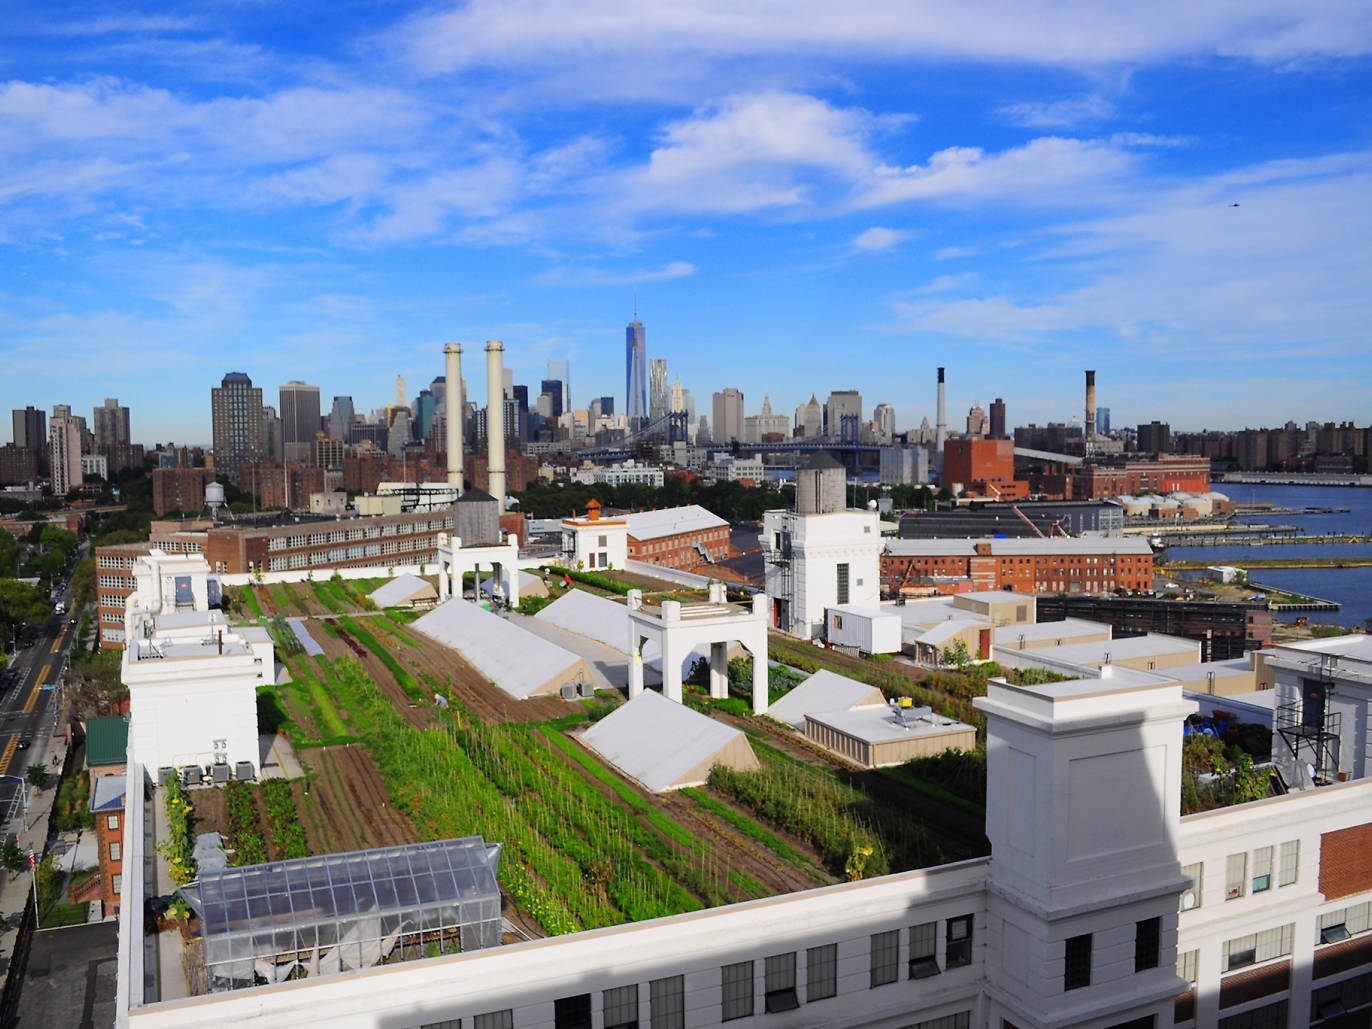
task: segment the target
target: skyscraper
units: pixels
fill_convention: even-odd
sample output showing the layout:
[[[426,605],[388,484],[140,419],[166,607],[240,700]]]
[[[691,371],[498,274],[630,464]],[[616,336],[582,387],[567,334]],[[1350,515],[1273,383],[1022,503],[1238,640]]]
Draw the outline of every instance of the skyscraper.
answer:
[[[996,397],[990,407],[990,416],[989,434],[991,438],[1000,439],[1006,438],[1006,405],[1002,398]]]
[[[53,494],[61,498],[71,489],[81,485],[83,481],[80,425],[77,420],[68,416],[59,415],[52,418],[50,424],[50,462]]]
[[[213,449],[216,470],[221,471],[237,483],[241,464],[246,461],[259,460],[264,454],[264,416],[261,387],[253,387],[250,377],[243,372],[230,372],[223,377],[220,387],[212,388],[212,421]]]
[[[130,432],[129,409],[119,405],[117,398],[106,398],[102,407],[94,408],[92,424],[96,446],[102,448],[130,443]]]
[[[744,393],[735,388],[728,388],[713,394],[712,399],[711,441],[716,444],[724,444],[734,440],[744,440]]]
[[[295,379],[279,387],[280,412],[284,460],[289,461],[309,462],[311,455],[312,446],[320,427],[320,388]],[[397,385],[403,388],[403,380],[398,380]]]
[[[284,460],[284,454],[282,436],[282,423],[274,406],[263,404],[263,447],[264,455],[267,459],[280,463]]]
[[[886,403],[881,403],[874,408],[873,419],[876,434],[881,441],[888,442],[894,437],[896,431],[895,412],[893,405]]]
[[[839,390],[831,392],[825,406],[825,431],[829,438],[838,441],[855,443],[860,441],[860,427],[862,411],[862,401],[860,393],[854,390]]]
[[[645,333],[643,324],[635,319],[626,328],[626,398],[625,411],[631,431],[637,427],[648,414],[647,391],[647,367]]]
[[[395,384],[395,406],[400,407],[407,406],[407,393],[406,382],[403,376],[397,374]]]
[[[823,409],[813,393],[808,402],[797,406],[795,420],[799,436],[808,439],[814,439],[823,435]]]
[[[562,384],[561,410],[571,410],[569,371],[569,362],[563,358],[559,360],[548,360],[547,365],[547,378],[559,380]]]
[[[1098,436],[1108,436],[1111,430],[1110,425],[1110,420],[1111,408],[1098,406],[1096,409],[1096,430]]]
[[[668,412],[669,397],[667,383],[667,363],[665,359],[657,358],[649,360],[649,417],[651,421],[656,422],[665,417]]]
[[[355,419],[354,403],[351,396],[334,396],[329,421],[329,437],[345,443],[349,443],[349,430]]]
[[[46,411],[36,409],[30,405],[23,409],[12,409],[13,441],[16,446],[34,448],[45,448],[48,444]]]

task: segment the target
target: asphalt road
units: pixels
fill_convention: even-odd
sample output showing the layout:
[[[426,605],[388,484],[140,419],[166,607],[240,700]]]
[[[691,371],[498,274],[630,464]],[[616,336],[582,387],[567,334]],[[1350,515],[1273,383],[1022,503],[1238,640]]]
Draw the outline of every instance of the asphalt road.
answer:
[[[48,761],[47,746],[51,735],[58,684],[63,677],[69,652],[74,644],[79,627],[79,614],[68,612],[51,616],[28,647],[21,649],[8,666],[0,690],[0,820],[6,823],[20,811],[23,797],[20,781],[29,765]],[[69,609],[71,592],[68,586],[60,596]],[[7,831],[15,831],[15,827],[5,825]],[[69,624],[74,616],[78,624]]]

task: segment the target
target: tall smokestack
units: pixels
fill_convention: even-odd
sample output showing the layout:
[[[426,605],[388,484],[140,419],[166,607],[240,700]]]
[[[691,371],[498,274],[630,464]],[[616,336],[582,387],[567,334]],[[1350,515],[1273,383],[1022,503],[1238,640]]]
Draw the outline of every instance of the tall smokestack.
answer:
[[[1094,440],[1096,434],[1095,425],[1095,411],[1096,407],[1095,386],[1095,370],[1086,370],[1085,375],[1086,392],[1085,399],[1085,440]]]
[[[937,468],[941,473],[946,436],[945,370],[940,366],[937,370],[937,405],[935,451]]]
[[[459,496],[463,490],[463,445],[462,432],[463,426],[461,360],[462,349],[460,343],[451,342],[445,344],[445,408],[447,451],[447,481],[454,485]]]
[[[499,513],[505,512],[505,452],[504,419],[503,352],[503,342],[489,339],[486,343],[488,392],[487,401],[488,475],[489,492],[497,500]]]

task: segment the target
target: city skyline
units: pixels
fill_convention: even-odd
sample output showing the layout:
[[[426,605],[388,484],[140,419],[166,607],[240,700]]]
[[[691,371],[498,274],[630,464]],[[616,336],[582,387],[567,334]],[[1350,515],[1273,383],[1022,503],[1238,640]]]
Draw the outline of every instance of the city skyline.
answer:
[[[442,373],[441,342],[502,339],[516,381],[534,385],[549,358],[577,366],[578,398],[618,393],[622,332],[636,292],[652,348],[699,398],[731,386],[784,410],[836,388],[893,405],[900,429],[933,417],[932,368],[947,366],[950,411],[1005,398],[1011,424],[1065,420],[1078,412],[1078,369],[1095,367],[1115,426],[1164,419],[1180,430],[1365,418],[1372,275],[1362,249],[1372,227],[1367,107],[1372,15],[1358,3],[1132,11],[1066,2],[1029,16],[1014,5],[987,5],[979,18],[946,4],[870,6],[856,19],[798,0],[766,17],[646,3],[619,35],[600,30],[617,9],[567,11],[548,0],[514,13],[483,0],[465,6],[224,10],[14,7],[3,49],[0,263],[0,408],[68,403],[81,412],[114,395],[133,412],[135,439],[209,442],[206,390],[234,368],[269,388],[300,377],[369,408],[383,403],[397,373],[416,383]]]

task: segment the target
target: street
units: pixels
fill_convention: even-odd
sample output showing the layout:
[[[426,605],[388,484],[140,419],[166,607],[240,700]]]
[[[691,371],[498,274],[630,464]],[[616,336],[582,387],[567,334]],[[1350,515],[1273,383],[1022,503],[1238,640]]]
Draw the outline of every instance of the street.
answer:
[[[75,641],[79,625],[70,624],[71,587],[67,586],[61,596],[69,612],[51,616],[28,647],[21,649],[7,669],[8,675],[0,692],[0,814],[6,834],[16,832],[19,823],[11,824],[21,812],[26,788],[21,781],[29,764],[48,762],[48,744],[52,732],[55,688],[64,672],[68,655]]]

